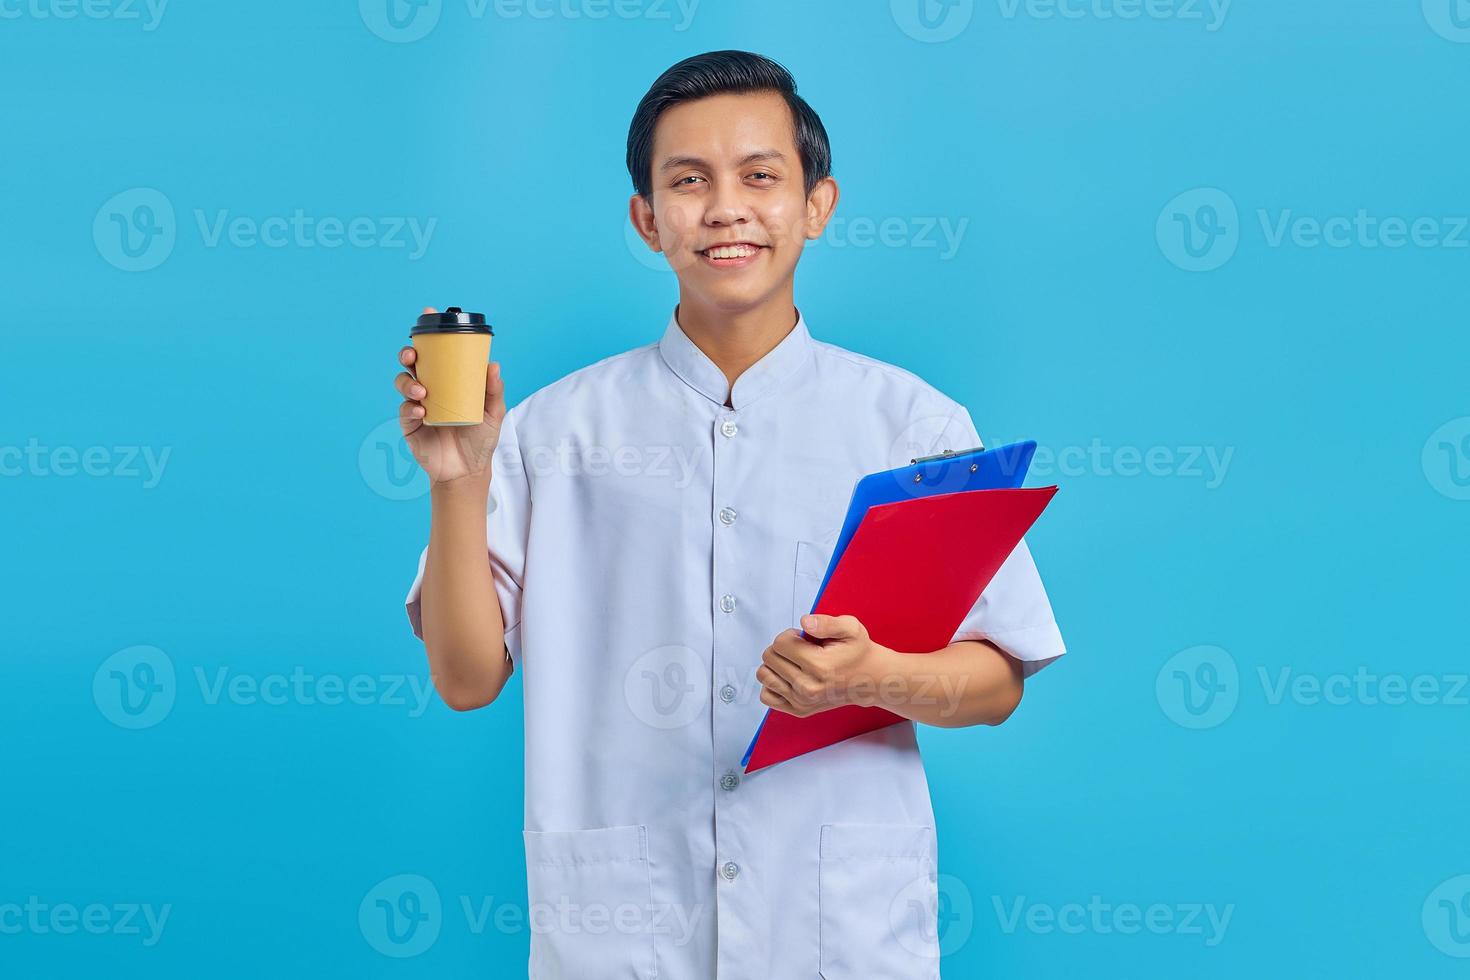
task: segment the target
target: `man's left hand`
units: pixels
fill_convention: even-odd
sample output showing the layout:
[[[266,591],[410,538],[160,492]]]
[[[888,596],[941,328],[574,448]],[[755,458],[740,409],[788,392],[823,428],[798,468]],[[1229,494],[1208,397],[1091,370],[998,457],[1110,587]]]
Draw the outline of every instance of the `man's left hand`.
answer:
[[[756,676],[762,687],[759,700],[767,706],[801,717],[849,704],[868,705],[874,704],[882,671],[881,664],[890,651],[871,640],[864,625],[854,615],[832,616],[809,614],[801,618],[802,631],[791,629],[783,631],[764,652]]]

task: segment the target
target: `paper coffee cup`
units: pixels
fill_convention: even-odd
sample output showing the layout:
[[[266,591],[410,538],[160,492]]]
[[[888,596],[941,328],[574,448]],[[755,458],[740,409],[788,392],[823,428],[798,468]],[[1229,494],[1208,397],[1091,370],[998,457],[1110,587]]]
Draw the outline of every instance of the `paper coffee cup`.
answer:
[[[465,312],[457,307],[450,307],[442,313],[421,315],[411,331],[411,341],[416,353],[415,376],[427,393],[423,401],[426,411],[424,423],[433,426],[460,426],[481,424],[484,414],[486,376],[493,332],[483,314]]]

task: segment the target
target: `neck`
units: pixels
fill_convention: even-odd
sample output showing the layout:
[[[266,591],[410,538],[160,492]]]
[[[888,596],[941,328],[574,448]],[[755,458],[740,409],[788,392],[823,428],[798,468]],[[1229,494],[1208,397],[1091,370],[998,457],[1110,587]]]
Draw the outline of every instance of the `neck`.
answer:
[[[790,291],[754,308],[733,312],[715,309],[681,297],[675,312],[677,323],[690,339],[722,372],[732,388],[739,376],[773,349],[790,333],[797,321],[797,314]]]

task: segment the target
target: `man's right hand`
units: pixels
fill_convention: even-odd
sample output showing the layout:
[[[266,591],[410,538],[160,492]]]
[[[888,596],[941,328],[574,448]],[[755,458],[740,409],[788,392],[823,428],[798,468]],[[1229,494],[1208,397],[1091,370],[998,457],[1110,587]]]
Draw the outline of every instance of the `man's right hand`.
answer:
[[[395,388],[404,399],[399,412],[402,431],[413,455],[435,486],[461,480],[482,482],[487,488],[491,477],[491,462],[505,414],[504,386],[498,362],[490,361],[486,376],[484,415],[481,424],[470,426],[429,426],[424,424],[426,388],[412,375],[417,354],[413,346],[405,346],[399,350],[399,361],[404,370],[395,377]],[[437,313],[432,307],[425,307],[424,314]]]

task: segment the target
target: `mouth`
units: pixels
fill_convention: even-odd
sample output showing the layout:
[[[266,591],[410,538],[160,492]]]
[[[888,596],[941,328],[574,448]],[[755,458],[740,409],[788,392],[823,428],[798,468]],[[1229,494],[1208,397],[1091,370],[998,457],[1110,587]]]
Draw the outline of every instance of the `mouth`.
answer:
[[[763,252],[767,251],[769,247],[747,242],[736,242],[713,246],[698,253],[706,264],[714,268],[727,269],[743,268],[755,262]]]

